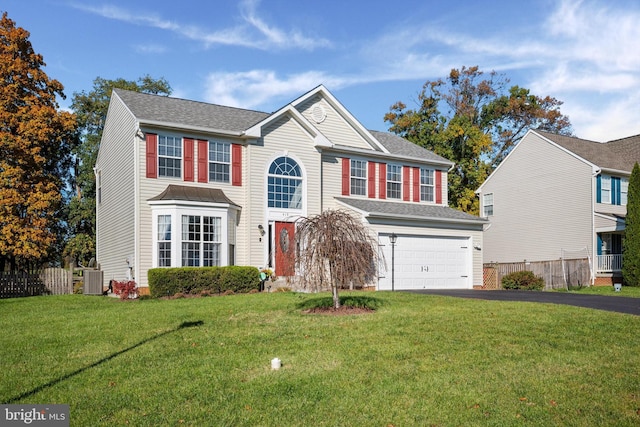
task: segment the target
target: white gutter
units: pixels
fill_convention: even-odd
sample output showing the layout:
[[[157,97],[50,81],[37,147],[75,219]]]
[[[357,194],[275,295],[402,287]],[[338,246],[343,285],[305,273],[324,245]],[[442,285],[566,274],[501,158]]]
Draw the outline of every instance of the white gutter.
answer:
[[[212,133],[229,136],[237,137],[252,138],[251,136],[245,134],[245,131],[233,131],[211,128],[202,126],[186,125],[186,124],[152,120],[147,120],[143,119],[138,122],[139,127],[142,125],[168,129],[183,130],[187,129],[195,132]]]
[[[449,166],[451,170],[456,164],[449,161],[434,160],[409,156],[390,154],[372,150],[333,145],[333,147],[323,147],[323,151],[328,152],[346,154],[354,154],[366,157],[380,158],[389,159],[410,161],[425,164],[432,164],[445,166]]]

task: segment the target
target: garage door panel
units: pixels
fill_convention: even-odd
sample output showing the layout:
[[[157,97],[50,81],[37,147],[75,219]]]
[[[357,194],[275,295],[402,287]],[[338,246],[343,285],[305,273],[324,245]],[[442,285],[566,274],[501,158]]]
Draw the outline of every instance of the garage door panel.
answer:
[[[395,272],[394,289],[440,289],[471,288],[471,256],[468,237],[444,237],[399,235],[395,247]],[[386,270],[379,282],[379,289],[391,289],[391,247],[387,236],[383,234],[380,238],[382,252],[386,260]]]

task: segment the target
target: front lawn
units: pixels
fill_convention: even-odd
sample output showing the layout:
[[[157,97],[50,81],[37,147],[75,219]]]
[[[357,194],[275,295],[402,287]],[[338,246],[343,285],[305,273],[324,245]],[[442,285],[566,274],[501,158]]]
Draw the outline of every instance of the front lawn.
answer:
[[[640,317],[561,305],[472,300],[405,293],[373,292],[348,294],[370,299],[378,308],[376,313],[341,316],[303,314],[302,309],[329,295],[279,293],[169,300],[120,301],[112,298],[76,295],[0,300],[0,403],[63,403],[71,405],[71,426],[162,426],[166,425],[217,426],[259,425],[264,426],[411,426],[598,425],[637,426],[640,422]],[[281,370],[271,370],[271,359],[278,357],[283,361]]]
[[[622,286],[621,290],[618,292],[615,291],[613,286],[588,286],[590,287],[572,288],[569,292],[575,293],[588,294],[608,296],[616,296],[633,297],[640,298],[640,287]]]

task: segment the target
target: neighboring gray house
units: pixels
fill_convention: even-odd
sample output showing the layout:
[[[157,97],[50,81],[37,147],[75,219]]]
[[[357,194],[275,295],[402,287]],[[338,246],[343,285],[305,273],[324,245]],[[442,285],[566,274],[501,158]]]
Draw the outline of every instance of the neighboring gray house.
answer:
[[[480,197],[481,215],[490,220],[490,226],[485,227],[483,256],[484,262],[508,262],[557,260],[562,257],[590,256],[595,284],[610,284],[621,277],[622,253],[622,242],[624,238],[628,180],[635,162],[640,162],[640,135],[602,143],[535,130],[530,130],[476,192]]]
[[[147,270],[158,267],[246,265],[273,268],[278,277],[294,276],[295,220],[301,216],[312,216],[328,209],[345,209],[357,215],[377,239],[387,262],[375,284],[378,289],[391,289],[391,235],[395,233],[395,289],[468,288],[482,285],[482,230],[487,221],[447,207],[447,176],[453,163],[395,135],[366,130],[328,90],[320,85],[275,112],[268,113],[114,89],[111,99],[95,169],[97,181],[97,259],[106,280],[123,279],[129,270],[143,293],[148,289]]]

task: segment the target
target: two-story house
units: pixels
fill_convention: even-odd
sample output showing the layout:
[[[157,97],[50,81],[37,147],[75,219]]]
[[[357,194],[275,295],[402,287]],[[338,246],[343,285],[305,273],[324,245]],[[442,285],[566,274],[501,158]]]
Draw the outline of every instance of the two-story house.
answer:
[[[485,262],[507,262],[556,260],[563,256],[577,257],[581,254],[591,260],[593,283],[598,284],[609,284],[620,281],[622,261],[622,242],[624,238],[628,182],[634,164],[640,161],[640,135],[602,143],[535,130],[530,130],[478,190],[482,216],[489,219],[491,225],[485,229],[483,254]]]
[[[344,209],[359,217],[377,238],[385,261],[376,285],[378,289],[391,289],[391,272],[393,268],[396,289],[423,288],[471,288],[482,283],[482,230],[486,220],[447,207],[447,174],[453,163],[393,134],[366,130],[326,88],[320,85],[272,114],[117,89],[113,90],[95,169],[97,184],[97,259],[106,281],[132,276],[143,292],[148,285],[147,270],[157,267],[248,265],[273,268],[278,277],[295,276],[295,265],[291,261],[296,218],[318,214],[328,209]],[[392,249],[389,238],[393,234],[398,238]],[[395,263],[391,266],[393,248]]]

